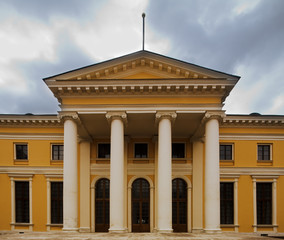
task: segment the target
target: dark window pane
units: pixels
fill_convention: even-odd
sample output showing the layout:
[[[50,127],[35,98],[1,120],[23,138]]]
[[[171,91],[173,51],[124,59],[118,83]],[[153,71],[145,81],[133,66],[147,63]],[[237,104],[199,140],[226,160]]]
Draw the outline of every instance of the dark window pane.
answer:
[[[272,224],[272,183],[257,183],[257,224]]]
[[[16,222],[19,223],[29,223],[29,182],[17,182],[19,181],[15,182],[15,202],[16,218]]]
[[[144,143],[135,143],[134,156],[136,158],[147,158],[148,156],[148,144]]]
[[[183,143],[173,143],[172,146],[172,158],[185,158],[185,144]]]
[[[183,179],[177,178],[172,181],[172,223],[177,225],[182,224],[186,224],[187,222],[187,184]]]
[[[16,159],[24,159],[24,160],[28,159],[28,148],[27,144],[17,144],[16,147]]]
[[[110,181],[107,179],[103,178],[103,179],[98,180],[95,187],[95,199],[96,197],[95,204],[95,218],[96,224],[103,224],[108,225],[109,223],[109,189]]]
[[[224,183],[220,183],[220,210],[221,224],[234,224],[234,183],[226,183],[222,182]]]
[[[258,145],[258,160],[271,160],[270,157],[270,145]]]
[[[64,146],[62,145],[52,145],[52,160],[63,160],[63,154]]]
[[[220,160],[230,160],[234,159],[232,157],[232,145],[220,145]]]
[[[54,224],[62,224],[63,222],[63,182],[51,182],[51,223]]]
[[[98,158],[110,158],[110,144],[108,143],[99,143],[98,146]]]

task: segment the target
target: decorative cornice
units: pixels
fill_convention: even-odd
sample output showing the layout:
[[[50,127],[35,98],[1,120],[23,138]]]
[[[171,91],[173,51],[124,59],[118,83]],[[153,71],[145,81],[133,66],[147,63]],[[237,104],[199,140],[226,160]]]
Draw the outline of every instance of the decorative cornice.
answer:
[[[275,127],[284,126],[284,116],[267,116],[263,115],[255,116],[248,115],[246,116],[226,116],[223,120],[221,124],[222,127],[245,127],[243,126],[252,127]]]
[[[0,126],[22,126],[35,127],[39,126],[44,127],[58,127],[62,126],[62,123],[60,119],[59,120],[57,116],[46,116],[28,115],[0,115]]]
[[[106,118],[109,122],[109,124],[112,120],[116,119],[119,119],[123,121],[123,123],[125,123],[126,125],[127,121],[127,116],[126,112],[117,112],[113,111],[115,112],[107,112],[105,116],[106,116]]]

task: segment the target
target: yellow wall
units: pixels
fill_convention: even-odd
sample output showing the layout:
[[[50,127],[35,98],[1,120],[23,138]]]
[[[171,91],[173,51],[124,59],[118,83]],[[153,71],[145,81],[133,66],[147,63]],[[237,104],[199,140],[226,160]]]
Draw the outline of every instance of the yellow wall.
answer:
[[[10,179],[7,174],[0,174],[0,190],[1,194],[0,201],[0,230],[10,230],[11,228],[10,224],[11,220],[11,186]]]

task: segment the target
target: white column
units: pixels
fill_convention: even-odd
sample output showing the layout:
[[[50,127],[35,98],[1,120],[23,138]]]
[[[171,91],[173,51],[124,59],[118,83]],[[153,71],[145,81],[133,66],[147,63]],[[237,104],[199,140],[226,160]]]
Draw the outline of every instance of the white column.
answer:
[[[63,230],[68,231],[77,231],[78,229],[78,178],[77,173],[78,175],[77,168],[77,126],[74,120],[79,117],[75,115],[71,117],[70,116],[62,117],[65,119],[64,126],[64,156],[63,179]]]
[[[193,170],[192,174],[193,180],[193,190],[192,188],[193,194],[193,221],[192,232],[195,233],[199,233],[203,231],[203,170],[204,150],[204,146],[203,142],[199,141],[197,141],[193,142]]]
[[[217,119],[212,117],[206,122],[205,129],[205,185],[204,183],[205,190],[204,195],[205,193],[205,232],[217,232],[221,231],[220,226],[220,187],[219,164],[219,123]]]
[[[159,120],[158,131],[158,189],[157,187],[158,193],[157,216],[157,232],[173,232],[172,225],[172,166],[171,162],[172,158],[172,137],[171,120],[176,118],[176,113],[170,113],[158,112],[155,117]]]
[[[90,142],[88,141],[82,141],[80,144],[80,228],[79,232],[90,232]]]
[[[125,202],[124,185],[124,124],[123,119],[127,120],[126,119],[126,113],[117,112],[110,112],[112,113],[107,113],[106,117],[110,120],[111,124],[111,145],[110,168],[110,225],[109,232],[126,232],[125,225],[125,211],[124,206],[125,208],[124,200]]]

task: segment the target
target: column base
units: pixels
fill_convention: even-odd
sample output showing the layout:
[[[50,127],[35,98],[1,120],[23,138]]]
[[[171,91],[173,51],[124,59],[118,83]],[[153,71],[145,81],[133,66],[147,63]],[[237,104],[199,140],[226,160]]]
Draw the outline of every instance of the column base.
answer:
[[[222,230],[219,228],[215,228],[217,229],[204,229],[204,232],[207,233],[222,233]]]
[[[79,230],[80,233],[89,233],[90,232],[90,228],[88,227],[80,227]]]
[[[156,232],[159,233],[172,233],[173,231],[173,229],[156,229]]]
[[[78,228],[62,228],[62,231],[74,232],[78,232]]]
[[[124,228],[120,229],[120,228],[115,229],[117,228],[111,228],[107,231],[109,231],[109,233],[127,233],[128,231],[128,229]]]
[[[192,229],[192,233],[204,233],[204,229]]]

